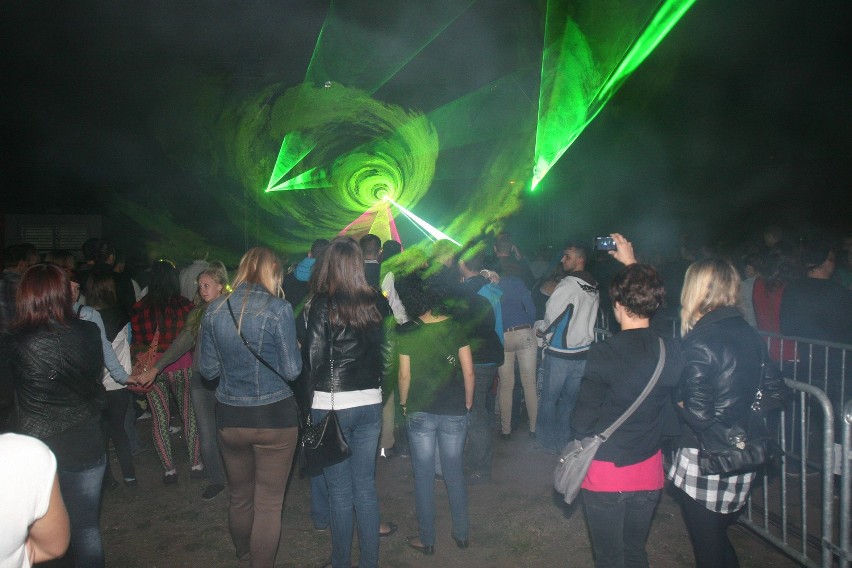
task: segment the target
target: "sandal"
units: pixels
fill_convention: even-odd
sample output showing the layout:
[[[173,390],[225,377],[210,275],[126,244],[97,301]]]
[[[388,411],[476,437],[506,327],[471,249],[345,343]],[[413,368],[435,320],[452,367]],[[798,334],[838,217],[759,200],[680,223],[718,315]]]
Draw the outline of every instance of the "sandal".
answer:
[[[387,522],[383,524],[385,524],[388,530],[383,532],[380,524],[380,530],[379,535],[381,538],[388,537],[396,533],[398,529],[398,525],[392,522]]]
[[[434,555],[434,545],[426,545],[422,543],[417,535],[412,536],[408,537],[407,542],[408,546],[413,549],[416,550],[424,555]]]

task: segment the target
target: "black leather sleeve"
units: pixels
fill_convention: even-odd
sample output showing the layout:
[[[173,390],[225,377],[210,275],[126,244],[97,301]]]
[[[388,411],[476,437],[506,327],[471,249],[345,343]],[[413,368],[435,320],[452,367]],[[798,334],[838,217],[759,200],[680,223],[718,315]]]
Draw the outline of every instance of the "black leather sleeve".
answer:
[[[697,342],[685,346],[684,357],[686,364],[680,381],[679,401],[683,404],[682,408],[678,406],[679,413],[684,422],[695,432],[700,432],[710,427],[714,421],[715,415],[715,399],[714,382],[720,371],[718,363],[712,350],[707,346]]]

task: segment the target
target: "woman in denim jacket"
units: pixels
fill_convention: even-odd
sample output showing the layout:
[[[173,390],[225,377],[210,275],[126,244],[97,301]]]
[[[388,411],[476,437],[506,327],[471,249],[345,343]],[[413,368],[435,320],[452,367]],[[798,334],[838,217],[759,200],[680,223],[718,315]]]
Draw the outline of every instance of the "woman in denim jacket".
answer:
[[[198,349],[200,353],[199,369],[203,377],[209,380],[220,379],[217,391],[217,425],[230,491],[229,526],[237,557],[242,562],[250,561],[252,568],[273,567],[280,537],[283,497],[298,438],[298,414],[295,398],[288,382],[297,378],[302,364],[296,339],[292,306],[282,297],[283,266],[274,252],[263,247],[249,249],[241,260],[231,294],[212,301],[203,317]]]

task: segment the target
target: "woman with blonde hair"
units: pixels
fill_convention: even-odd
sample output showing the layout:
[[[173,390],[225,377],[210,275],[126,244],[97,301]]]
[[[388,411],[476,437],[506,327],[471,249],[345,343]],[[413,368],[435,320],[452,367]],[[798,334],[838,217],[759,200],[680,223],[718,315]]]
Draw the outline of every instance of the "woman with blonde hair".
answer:
[[[232,292],[211,301],[203,316],[198,347],[200,372],[206,380],[220,380],[215,394],[218,402],[216,418],[223,459],[230,489],[229,526],[238,559],[256,568],[273,566],[281,533],[281,515],[285,489],[298,439],[298,411],[289,381],[295,380],[301,370],[302,363],[298,348],[292,307],[282,296],[283,264],[274,252],[264,247],[255,247],[246,252],[240,263]]]
[[[747,500],[756,471],[751,469],[719,475],[702,473],[698,463],[699,449],[706,446],[705,441],[713,430],[738,426],[747,431],[747,423],[759,384],[762,391],[761,405],[765,411],[780,401],[783,384],[777,374],[765,372],[762,364],[768,357],[762,339],[744,319],[737,306],[740,278],[734,266],[726,260],[710,258],[693,263],[687,270],[681,296],[681,326],[683,337],[682,349],[685,366],[678,389],[678,413],[684,425],[670,473],[674,486],[681,490],[681,504],[698,568],[739,566],[736,554],[727,535],[727,529],[735,520]]]

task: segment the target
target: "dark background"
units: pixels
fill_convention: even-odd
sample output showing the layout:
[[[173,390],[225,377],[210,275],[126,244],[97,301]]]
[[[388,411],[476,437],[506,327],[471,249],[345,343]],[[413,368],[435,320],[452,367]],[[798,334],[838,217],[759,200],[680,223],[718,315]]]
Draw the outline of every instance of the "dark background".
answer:
[[[765,224],[779,224],[792,234],[821,231],[839,234],[850,229],[850,75],[848,2],[699,0],[549,173],[538,192],[525,198],[524,208],[506,224],[527,246],[615,230],[659,241],[674,240],[685,231],[701,239],[734,243],[758,234]],[[249,92],[272,82],[301,83],[329,3],[324,1],[214,3],[210,2],[155,2],[129,6],[103,1],[83,0],[69,3],[6,2],[0,32],[4,83],[0,116],[0,178],[3,213],[102,213],[105,234],[126,243],[152,237],[122,215],[116,196],[181,214],[178,221],[203,237],[239,251],[251,241],[244,228],[216,222],[221,216],[209,192],[243,192],[228,179],[212,185],[204,173],[205,148],[182,148],[182,161],[163,149],[174,145],[152,121],[179,96],[163,78],[183,74],[189,79],[216,76],[232,93]],[[427,111],[491,81],[540,54],[544,3],[519,0],[478,1],[375,95],[383,101]],[[474,69],[459,63],[459,53],[474,48],[492,56]],[[377,34],[395,23],[383,21],[379,4],[371,3]]]

